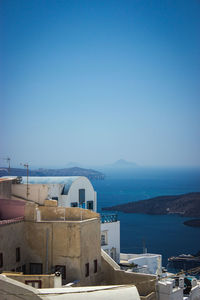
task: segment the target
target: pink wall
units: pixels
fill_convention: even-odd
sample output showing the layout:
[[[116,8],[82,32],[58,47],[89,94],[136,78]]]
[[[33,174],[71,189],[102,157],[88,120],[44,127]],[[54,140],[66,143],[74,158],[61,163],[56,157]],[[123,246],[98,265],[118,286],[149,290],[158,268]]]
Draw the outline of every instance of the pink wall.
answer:
[[[0,199],[0,220],[6,220],[15,218],[24,216],[25,205],[25,201],[16,200],[4,199]]]

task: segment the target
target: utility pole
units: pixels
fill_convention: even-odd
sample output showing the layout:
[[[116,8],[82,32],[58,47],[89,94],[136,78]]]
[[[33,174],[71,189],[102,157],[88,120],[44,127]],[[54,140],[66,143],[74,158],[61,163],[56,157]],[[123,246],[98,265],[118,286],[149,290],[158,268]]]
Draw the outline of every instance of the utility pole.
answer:
[[[11,161],[10,157],[6,157],[8,158],[6,159],[8,163],[8,175],[10,175],[10,161]]]
[[[29,164],[28,163],[22,164],[22,163],[19,165],[23,165],[27,170],[27,194],[26,192],[27,196],[26,194],[27,198],[27,202],[28,201],[29,191],[28,181],[29,173]]]

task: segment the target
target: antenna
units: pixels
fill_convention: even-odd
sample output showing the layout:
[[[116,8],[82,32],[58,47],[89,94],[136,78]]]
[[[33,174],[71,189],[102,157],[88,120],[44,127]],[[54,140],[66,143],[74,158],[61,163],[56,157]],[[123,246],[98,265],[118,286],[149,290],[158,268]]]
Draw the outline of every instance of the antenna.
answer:
[[[9,170],[10,170],[10,164],[11,158],[9,157],[7,157],[6,160],[7,161]]]
[[[6,161],[8,164],[8,175],[10,172],[10,164],[11,158],[9,157],[4,158],[6,157],[2,158],[1,159]]]

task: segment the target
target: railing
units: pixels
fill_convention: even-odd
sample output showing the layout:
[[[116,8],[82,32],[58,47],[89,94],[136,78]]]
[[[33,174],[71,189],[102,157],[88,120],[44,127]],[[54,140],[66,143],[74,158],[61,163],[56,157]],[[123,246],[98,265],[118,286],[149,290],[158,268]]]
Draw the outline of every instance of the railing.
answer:
[[[117,214],[101,214],[101,223],[107,223],[116,222],[118,221],[118,217]]]

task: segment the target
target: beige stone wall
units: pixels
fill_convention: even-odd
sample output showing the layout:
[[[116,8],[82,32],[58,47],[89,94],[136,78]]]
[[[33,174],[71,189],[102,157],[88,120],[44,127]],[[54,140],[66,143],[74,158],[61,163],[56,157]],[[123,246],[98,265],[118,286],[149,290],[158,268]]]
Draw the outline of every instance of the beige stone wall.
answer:
[[[4,266],[0,271],[10,271],[26,263],[26,272],[30,273],[30,263],[39,263],[43,265],[43,274],[52,274],[55,270],[55,266],[60,265],[66,267],[66,282],[71,282],[75,280],[79,280],[81,285],[88,284],[88,285],[100,283],[101,266],[100,227],[100,221],[99,214],[93,212],[89,210],[82,210],[82,221],[80,221],[80,208],[70,208],[39,206],[34,203],[27,202],[25,209],[25,222],[10,224],[0,226],[0,254],[2,251],[4,258]],[[16,263],[16,248],[20,246],[21,254],[21,259],[19,263]],[[89,262],[89,276],[85,278],[85,264]],[[41,217],[41,221],[37,222],[37,211],[40,211]],[[94,260],[97,260],[97,273],[94,273]],[[63,221],[65,215],[66,221]]]
[[[28,194],[29,192],[28,199],[30,200],[40,204],[44,204],[45,199],[49,198],[48,197],[48,186],[44,184],[28,184]],[[12,184],[12,195],[18,197],[25,199],[27,199],[27,185],[25,184]]]
[[[25,221],[36,221],[36,216],[37,218],[36,213],[37,205],[35,203],[27,202],[26,201],[25,209],[25,213],[24,218],[25,216]]]
[[[100,220],[98,220],[94,219],[89,222],[83,222],[83,223],[80,229],[81,229],[81,269],[82,285],[95,285],[100,284],[101,268],[101,251],[100,230]],[[89,276],[85,278],[85,264],[89,262]],[[97,260],[97,268],[98,272],[94,274],[94,260]]]
[[[105,282],[103,283],[112,285],[113,284],[134,284],[137,288],[140,295],[141,296],[145,299],[149,299],[153,300],[156,299],[155,296],[155,292],[156,276],[152,275],[138,273],[128,272],[121,270],[117,270],[113,268],[109,264],[102,256],[102,269],[103,275]]]
[[[19,267],[25,264],[26,264],[27,258],[27,252],[26,245],[24,237],[25,229],[24,225],[24,221],[12,224],[0,225],[0,253],[3,253],[3,266],[4,267],[0,268],[0,272],[5,271],[15,270]],[[16,262],[16,248],[20,246],[20,255],[21,257],[19,262]]]
[[[43,273],[47,272],[51,273],[56,265],[64,265],[66,268],[66,282],[71,282],[75,280],[80,280],[81,282],[86,282],[91,285],[95,281],[101,271],[100,236],[100,223],[99,219],[93,219],[80,222],[73,221],[67,222],[60,221],[50,222],[26,222],[25,227],[26,225],[25,236],[27,241],[28,249],[27,248],[29,262],[34,263],[43,263]],[[90,266],[90,276],[85,278],[85,264],[89,262]],[[94,274],[93,265],[96,258],[98,262],[98,272]]]
[[[54,274],[46,275],[25,275],[21,273],[4,273],[1,275],[6,275],[6,277],[13,279],[25,284],[26,281],[33,281],[38,280],[36,281],[41,281],[41,288],[54,288],[54,279],[55,275]]]
[[[8,181],[0,181],[0,198],[6,198],[10,199],[11,197],[11,189],[12,181],[10,180]]]

